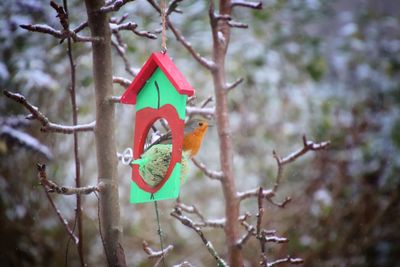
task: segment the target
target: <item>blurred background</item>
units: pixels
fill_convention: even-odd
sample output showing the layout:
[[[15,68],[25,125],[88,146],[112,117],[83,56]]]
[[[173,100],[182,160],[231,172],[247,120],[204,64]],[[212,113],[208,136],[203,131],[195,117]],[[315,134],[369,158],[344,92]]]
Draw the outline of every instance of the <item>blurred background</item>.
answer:
[[[267,204],[264,225],[268,229],[276,229],[278,235],[289,238],[289,244],[269,244],[267,253],[271,259],[289,255],[305,259],[304,266],[400,266],[400,82],[400,2],[387,0],[376,1],[372,0],[263,0],[264,10],[236,9],[233,18],[249,25],[249,29],[233,29],[227,60],[227,75],[231,81],[243,77],[246,81],[231,92],[229,106],[235,154],[234,159],[237,186],[242,191],[259,186],[272,188],[277,169],[272,153],[274,148],[281,157],[302,147],[302,134],[315,141],[331,140],[329,150],[308,154],[286,168],[276,199],[292,198],[292,202],[283,209]],[[49,178],[63,185],[74,185],[73,137],[69,135],[42,133],[37,122],[24,120],[27,110],[1,95],[0,107],[0,266],[60,266],[64,264],[68,238],[37,180],[36,162],[46,163]],[[2,0],[0,6],[0,87],[24,95],[54,122],[70,125],[72,121],[69,91],[69,65],[66,53],[66,42],[62,43],[48,35],[26,32],[17,25],[40,23],[59,28],[58,18],[45,0]],[[130,169],[119,164],[119,184],[124,248],[129,266],[153,266],[140,246],[143,239],[155,249],[159,244],[153,204],[129,205]],[[159,204],[162,228],[165,234],[165,243],[175,247],[166,259],[169,266],[186,260],[197,266],[214,266],[215,262],[194,232],[169,216],[174,201],[164,201]],[[206,1],[187,0],[181,3],[182,14],[172,14],[171,19],[201,54],[210,59],[212,48]],[[181,200],[187,204],[195,204],[208,218],[222,218],[224,203],[220,183],[207,178],[192,164],[189,180],[181,189]],[[77,65],[77,96],[80,124],[95,120],[90,44],[74,43],[73,51]],[[168,32],[168,53],[195,89],[198,103],[214,94],[211,77]],[[97,198],[93,195],[83,197],[84,241],[85,253],[89,266],[105,266],[105,257],[98,233]],[[160,17],[145,0],[131,2],[112,16],[119,17],[127,13],[129,19],[139,24],[138,29],[152,31],[160,28]],[[152,52],[160,50],[160,40],[148,40],[124,31],[122,35],[127,44],[127,59],[138,70]],[[79,139],[83,185],[95,185],[97,176],[93,133],[81,133]],[[121,152],[133,144],[134,106],[117,105],[116,118],[117,150]],[[197,158],[213,169],[218,169],[217,137],[215,128],[210,128],[201,151]],[[75,206],[75,197],[53,195],[56,204],[72,226]],[[69,1],[70,22],[75,27],[87,16],[82,1]],[[222,256],[226,256],[223,230],[207,228],[204,232]],[[246,266],[258,266],[260,245],[253,239],[244,249]],[[114,75],[132,79],[117,52],[113,51]],[[257,213],[257,202],[251,199],[243,202],[241,212]],[[68,266],[78,266],[75,246],[69,245]],[[125,89],[115,84],[115,95],[121,95]]]

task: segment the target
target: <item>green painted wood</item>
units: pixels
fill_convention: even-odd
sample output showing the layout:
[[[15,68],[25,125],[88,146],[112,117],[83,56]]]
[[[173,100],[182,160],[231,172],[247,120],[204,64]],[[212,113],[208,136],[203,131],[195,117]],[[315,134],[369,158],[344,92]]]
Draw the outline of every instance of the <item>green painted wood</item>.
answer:
[[[172,104],[176,109],[180,119],[184,120],[185,118],[187,96],[179,94],[160,68],[157,68],[152,75],[148,80],[140,91],[137,97],[136,107],[136,111],[140,110],[144,108],[149,107],[157,109],[158,105],[158,95],[155,83],[156,80],[158,85],[160,94],[160,107],[166,104]]]
[[[151,198],[151,194],[139,188],[135,182],[131,181],[130,203],[138,203],[151,202],[157,200],[174,199],[178,197],[179,195],[181,179],[180,180],[181,172],[181,164],[177,163],[174,168],[169,179],[166,182],[163,187],[154,194],[154,198]]]

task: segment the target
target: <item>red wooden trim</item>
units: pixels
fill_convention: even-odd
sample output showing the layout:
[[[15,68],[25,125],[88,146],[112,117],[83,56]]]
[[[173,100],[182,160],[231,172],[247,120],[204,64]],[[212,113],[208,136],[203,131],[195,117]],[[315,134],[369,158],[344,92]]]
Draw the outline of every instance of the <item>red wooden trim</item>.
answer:
[[[122,96],[120,102],[124,104],[135,104],[137,95],[142,88],[146,81],[149,79],[158,66],[160,68],[172,84],[177,91],[181,94],[185,94],[189,96],[194,95],[195,91],[191,86],[166,53],[164,54],[160,52],[156,52],[151,54],[149,58],[143,66],[136,77],[128,87]]]
[[[162,187],[169,178],[177,162],[181,162],[182,156],[182,148],[184,128],[184,121],[179,119],[175,108],[168,103],[159,109],[147,108],[139,110],[136,115],[134,142],[134,159],[138,159],[143,152],[147,134],[151,126],[157,119],[164,118],[170,127],[172,135],[172,157],[166,174],[163,180],[156,187],[152,187],[145,182],[141,176],[139,170],[139,165],[132,165],[132,180],[143,190],[149,193],[155,193]]]

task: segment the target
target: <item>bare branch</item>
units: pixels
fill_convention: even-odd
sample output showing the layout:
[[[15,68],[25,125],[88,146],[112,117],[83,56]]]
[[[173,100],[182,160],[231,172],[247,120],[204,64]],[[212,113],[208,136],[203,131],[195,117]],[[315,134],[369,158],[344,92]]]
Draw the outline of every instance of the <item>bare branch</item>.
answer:
[[[259,193],[259,188],[255,188],[255,189],[248,190],[243,192],[237,192],[237,198],[241,201],[247,199],[247,198],[258,197]],[[264,189],[262,193],[263,198],[270,198],[274,196],[275,194],[275,192],[273,190],[269,189]]]
[[[109,5],[108,6],[106,2],[106,5],[104,7],[100,8],[99,12],[102,13],[106,13],[110,12],[117,11],[123,6],[127,3],[135,0],[117,0],[110,3],[113,3]]]
[[[169,251],[170,252],[173,248],[173,246],[172,245],[168,245],[167,247],[160,251],[156,251],[151,248],[150,247],[148,243],[144,240],[143,239],[142,244],[143,250],[148,254],[148,258],[151,259],[157,258],[157,260],[154,266],[158,266]]]
[[[56,183],[50,180],[48,180],[46,172],[46,165],[44,164],[37,164],[39,183],[45,188],[47,192],[52,193],[54,192],[59,194],[68,195],[80,195],[84,194],[87,195],[95,192],[99,192],[102,188],[102,186],[101,185],[97,186],[77,187],[79,188],[74,187],[62,186],[57,185]]]
[[[113,77],[113,83],[114,83],[118,84],[125,88],[127,88],[131,83],[132,82],[128,79],[121,77]]]
[[[238,79],[232,83],[230,83],[225,85],[225,89],[229,91],[235,88],[244,81],[244,78],[240,78]]]
[[[239,0],[235,0],[231,1],[231,7],[244,7],[254,9],[262,9],[263,7],[262,2],[250,2]]]
[[[201,108],[188,106],[187,108],[186,106],[186,112],[188,116],[196,115],[200,115],[208,117],[211,116],[213,117],[215,113],[215,108]]]
[[[72,126],[67,126],[53,123],[49,121],[49,119],[40,112],[37,107],[34,106],[27,101],[23,95],[5,90],[3,90],[4,95],[18,103],[22,105],[31,112],[32,116],[39,121],[42,125],[41,131],[48,132],[55,132],[67,134],[71,134],[75,132],[94,131],[95,125],[96,125],[95,121],[91,123]]]
[[[187,205],[180,202],[176,202],[175,209],[179,210],[180,214],[183,211],[188,212],[186,213],[194,214],[198,216],[200,220],[200,222],[193,222],[194,227],[206,227],[219,228],[223,228],[225,225],[225,219],[221,219],[207,220],[199,210],[193,205]]]
[[[187,261],[185,261],[183,262],[173,266],[174,267],[194,267],[194,265],[193,265],[189,262]]]
[[[330,141],[327,141],[319,143],[315,143],[312,141],[307,141],[305,134],[303,137],[303,148],[296,151],[292,153],[284,158],[280,158],[275,151],[274,149],[273,154],[273,155],[276,160],[278,167],[278,169],[275,181],[276,181],[273,190],[275,193],[277,190],[282,176],[283,170],[284,165],[294,161],[298,158],[305,154],[309,151],[316,151],[325,149],[329,147],[330,145]]]
[[[209,103],[213,101],[213,96],[210,96],[202,102],[199,106],[201,107],[199,108],[205,108]]]
[[[49,193],[44,184],[42,184],[43,187],[47,198],[48,198],[50,204],[55,212],[56,212],[57,216],[64,227],[69,236],[71,237],[75,244],[76,246],[79,242],[79,240],[78,238],[71,229],[68,224],[67,221],[62,215],[56,206],[51,197]],[[42,172],[45,172],[45,165],[37,164],[37,166],[39,181]]]
[[[112,103],[116,104],[120,103],[121,97],[122,96],[111,96],[108,100]]]
[[[75,42],[91,42],[98,41],[101,39],[97,37],[91,37],[81,36],[71,30],[62,30],[64,31],[57,30],[49,26],[50,25],[38,24],[33,25],[31,24],[26,24],[24,25],[20,25],[21,28],[34,32],[37,32],[49,34],[59,39],[63,40],[69,37],[71,37],[74,41]]]
[[[168,26],[171,30],[175,36],[178,41],[183,45],[196,61],[198,61],[201,65],[210,70],[216,69],[215,68],[215,63],[212,61],[201,56],[193,47],[190,42],[188,42],[181,32],[177,30],[167,16],[167,22]]]
[[[134,77],[137,75],[137,74],[131,66],[127,58],[126,59],[125,49],[118,44],[118,43],[113,40],[111,40],[111,44],[113,45],[116,50],[118,54],[122,59],[124,63],[125,67],[125,70]]]
[[[227,23],[230,27],[235,28],[247,29],[249,27],[248,24],[242,23],[243,22],[233,21],[228,21]]]
[[[123,24],[119,24],[115,26],[112,24],[110,24],[110,27],[113,33],[117,33],[124,30],[131,31],[137,35],[143,37],[145,37],[151,39],[157,39],[157,37],[156,35],[146,31],[140,31],[136,30],[138,26],[136,23],[132,22],[127,22]]]
[[[88,22],[86,21],[84,22],[83,22],[77,26],[77,27],[72,30],[73,32],[78,33],[88,26]]]
[[[220,171],[216,171],[208,169],[203,163],[198,161],[194,158],[193,157],[192,161],[196,166],[198,168],[207,176],[211,179],[216,180],[222,180],[224,177],[223,173]]]
[[[296,264],[300,264],[304,263],[304,260],[300,258],[293,258],[289,256],[285,257],[287,258],[277,260],[272,262],[267,265],[269,267],[275,266],[284,263]]]
[[[209,252],[214,258],[216,261],[218,266],[223,266],[227,267],[227,265],[224,260],[220,257],[210,241],[206,239],[206,238],[203,233],[199,227],[194,226],[193,221],[188,218],[187,217],[182,215],[178,208],[173,210],[175,211],[171,212],[171,216],[172,216],[177,219],[184,225],[194,230],[200,237],[203,243],[206,247]]]
[[[169,4],[169,5],[166,11],[166,16],[169,16],[172,12],[176,12],[180,13],[179,9],[178,11],[177,8],[178,4],[184,0],[172,0]]]

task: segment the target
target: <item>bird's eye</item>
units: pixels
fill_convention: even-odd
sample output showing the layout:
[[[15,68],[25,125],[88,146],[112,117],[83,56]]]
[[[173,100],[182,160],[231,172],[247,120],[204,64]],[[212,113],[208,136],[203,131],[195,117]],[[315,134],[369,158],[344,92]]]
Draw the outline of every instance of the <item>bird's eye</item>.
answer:
[[[203,122],[199,122],[198,124],[199,126],[203,126],[204,123]]]

